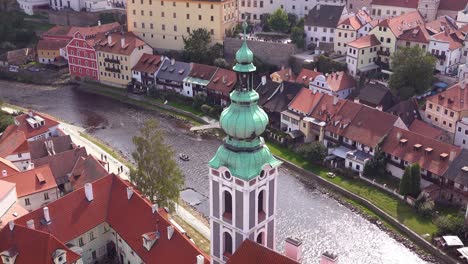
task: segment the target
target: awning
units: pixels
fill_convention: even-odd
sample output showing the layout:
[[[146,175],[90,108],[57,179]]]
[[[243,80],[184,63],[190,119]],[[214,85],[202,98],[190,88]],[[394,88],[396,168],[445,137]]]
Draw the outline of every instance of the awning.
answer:
[[[464,247],[462,248],[458,248],[457,250],[464,258],[468,259],[468,247]]]
[[[359,71],[364,72],[365,72],[378,69],[381,67],[375,64],[371,64],[373,65],[370,65],[360,68]]]
[[[352,150],[350,149],[349,149],[343,146],[339,146],[341,147],[334,148],[331,152],[330,154],[332,154],[338,157],[345,159],[347,155],[348,152]]]
[[[464,246],[463,242],[462,242],[458,236],[444,236],[441,238],[443,238],[447,246]]]
[[[304,134],[299,130],[295,130],[287,133],[290,137],[294,139],[304,136]]]

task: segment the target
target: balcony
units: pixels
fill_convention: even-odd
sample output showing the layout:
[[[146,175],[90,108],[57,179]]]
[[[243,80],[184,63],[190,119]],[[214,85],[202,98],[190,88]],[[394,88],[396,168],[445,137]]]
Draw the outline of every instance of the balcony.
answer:
[[[442,61],[445,61],[446,57],[446,55],[444,54],[432,54],[433,56]]]
[[[120,69],[117,68],[105,67],[105,70],[109,72],[118,73],[122,72],[120,70]]]
[[[106,58],[104,58],[104,61],[108,63],[119,64],[120,64],[120,60],[116,59]]]
[[[384,51],[378,50],[377,53],[377,55],[382,56],[390,56],[390,52],[386,50]]]

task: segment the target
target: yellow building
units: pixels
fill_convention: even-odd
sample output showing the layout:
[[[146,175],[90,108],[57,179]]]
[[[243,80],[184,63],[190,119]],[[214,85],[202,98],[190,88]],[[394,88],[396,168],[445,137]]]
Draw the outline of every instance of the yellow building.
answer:
[[[372,19],[366,10],[357,10],[359,11],[355,14],[340,21],[335,32],[334,51],[340,54],[346,54],[347,49],[346,47],[348,43],[353,41],[360,37],[358,31],[368,23],[372,20]]]
[[[378,57],[377,53],[380,43],[374,35],[367,35],[349,43],[348,44],[348,49],[346,59],[348,71],[352,76],[356,76],[364,72],[377,69],[378,67],[375,63]]]
[[[170,1],[158,0],[127,0],[127,21],[128,29],[147,43],[153,48],[165,50],[182,50],[184,46],[183,41],[183,37],[189,35],[189,33],[199,28],[206,28],[211,34],[213,43],[222,43],[228,31],[232,29],[236,26],[238,19],[238,9],[236,0],[174,0]]]
[[[60,51],[60,49],[65,48],[68,42],[67,40],[60,40],[40,39],[36,47],[37,51],[38,61],[39,63],[48,64],[53,63],[57,57],[61,56]]]
[[[103,34],[98,35],[96,38],[95,48],[97,52],[99,75],[100,82],[110,85],[121,87],[125,87],[132,79],[132,73],[131,69],[135,66],[141,57],[146,53],[152,54],[152,48],[143,41],[130,32],[124,33],[113,33],[107,36]]]
[[[407,13],[400,16],[386,19],[381,22],[375,27],[371,30],[369,34],[374,34],[376,38],[380,41],[381,45],[377,53],[379,56],[379,62],[389,66],[390,58],[394,53],[397,47],[397,41],[399,37],[409,30],[417,27],[420,25],[424,24],[424,20],[418,11]]]

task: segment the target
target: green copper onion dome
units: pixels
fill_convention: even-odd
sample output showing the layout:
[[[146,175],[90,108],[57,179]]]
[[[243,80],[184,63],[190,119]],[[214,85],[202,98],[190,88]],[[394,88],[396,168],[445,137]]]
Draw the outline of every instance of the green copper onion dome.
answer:
[[[236,52],[236,58],[237,64],[233,67],[234,71],[241,72],[253,72],[257,69],[256,68],[253,64],[254,55],[247,45],[246,37],[247,24],[245,21],[243,24],[244,37],[241,48]]]

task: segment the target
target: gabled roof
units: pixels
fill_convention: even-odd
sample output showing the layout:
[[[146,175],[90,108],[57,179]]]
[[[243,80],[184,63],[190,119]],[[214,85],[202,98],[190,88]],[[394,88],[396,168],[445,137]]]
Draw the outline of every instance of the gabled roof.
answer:
[[[79,157],[72,171],[69,179],[72,186],[74,190],[78,189],[83,187],[85,183],[92,182],[97,180],[108,175],[108,173],[104,166],[104,164],[92,155],[87,155],[89,156],[83,157],[84,156]]]
[[[343,72],[336,72],[329,74],[326,78],[327,83],[332,91],[337,92],[346,89],[348,89],[356,87],[356,82],[354,78],[350,75],[348,73],[341,71]]]
[[[300,83],[304,85],[302,86],[309,87],[309,83],[317,77],[317,76],[323,74],[321,73],[316,71],[303,68],[296,78],[296,83]]]
[[[22,131],[18,131],[16,125],[9,125],[3,133],[0,139],[0,157],[6,158],[7,156],[18,153],[23,153],[28,152],[28,147],[27,140],[24,133]]]
[[[270,75],[270,77],[274,75],[278,75],[282,81],[294,82],[296,79],[296,77],[292,71],[292,69],[290,68],[286,68],[275,72]]]
[[[16,185],[17,194],[18,198],[28,196],[35,193],[41,192],[52,189],[57,188],[57,184],[50,168],[49,165],[44,165],[35,168],[31,170],[25,171],[12,175],[2,178],[3,180],[17,184]]]
[[[361,48],[371,47],[375,46],[380,45],[380,41],[376,38],[374,34],[370,34],[359,38],[355,40],[350,42],[347,44],[348,46],[360,49]]]
[[[302,84],[287,82],[283,82],[280,86],[279,90],[272,96],[270,98],[263,106],[266,111],[279,113],[287,109],[288,105],[302,88]]]
[[[225,69],[219,68],[216,72],[211,80],[207,85],[207,89],[216,91],[220,92],[225,95],[229,95],[229,94],[234,88],[237,82],[237,74],[233,71]]]
[[[462,83],[456,83],[451,87],[440,93],[427,98],[427,102],[430,102],[444,107],[454,111],[464,111],[468,110],[468,84],[464,84],[465,88],[461,90]]]
[[[419,119],[420,117],[418,106],[418,104],[416,100],[412,98],[398,103],[386,111],[387,112],[397,116],[400,117],[403,122],[404,122],[406,126],[410,126],[415,119]]]
[[[348,100],[341,100],[342,104],[338,111],[334,115],[330,117],[328,124],[327,122],[326,130],[339,135],[343,135],[345,130],[347,127],[355,117],[360,110],[365,106],[353,102]]]
[[[351,26],[354,30],[358,30],[368,23],[372,21],[372,17],[368,14],[368,12],[362,9],[359,9],[357,13],[344,19],[340,21],[338,25],[347,25]]]
[[[458,156],[452,162],[447,170],[444,174],[444,178],[446,178],[464,186],[468,186],[468,150],[464,149],[462,149]]]
[[[260,97],[258,103],[259,106],[263,107],[265,103],[267,103],[271,97],[275,94],[275,92],[279,91],[281,84],[274,82],[267,78],[264,85],[261,81],[255,90],[259,95]]]
[[[32,160],[38,159],[46,156],[53,155],[67,151],[73,149],[75,146],[71,139],[70,135],[63,135],[65,136],[52,137],[50,138],[37,140],[28,142],[28,147]],[[46,144],[51,146],[47,148]]]
[[[397,7],[414,8],[416,9],[418,6],[418,0],[373,0],[372,3],[372,5],[376,5],[391,6]]]
[[[468,0],[440,0],[439,9],[439,10],[458,11],[463,10],[468,4]]]
[[[393,127],[383,143],[382,148],[384,152],[400,158],[412,164],[418,163],[423,169],[427,170],[436,175],[441,176],[446,172],[449,166],[451,158],[455,158],[460,153],[461,149],[453,145],[441,142],[441,141],[426,137],[422,135],[395,127]],[[418,148],[414,146],[418,144],[422,145]],[[426,149],[431,150],[429,153]],[[406,140],[403,143],[402,139]]]
[[[212,79],[218,68],[213,66],[195,63],[192,63],[192,66],[190,71],[188,75],[188,77],[194,78],[202,80],[209,81]]]
[[[417,27],[420,25],[424,25],[424,20],[419,11],[415,11],[413,12],[406,13],[404,14],[396,17],[388,18],[380,22],[377,26],[388,27],[393,33],[397,38],[401,35],[406,31]]]
[[[131,32],[120,33],[116,32],[110,34],[100,33],[96,36],[95,41],[95,48],[97,51],[109,53],[113,54],[124,55],[129,56],[134,50],[147,45],[146,43]]]
[[[26,264],[30,263],[41,264],[53,264],[53,254],[59,249],[66,251],[67,263],[73,263],[80,259],[81,257],[66,247],[65,245],[52,235],[42,231],[27,228],[26,226],[15,225],[12,232],[8,226],[4,227],[0,232],[0,252],[9,251],[13,254],[18,254],[16,258],[15,264]]]
[[[67,40],[63,40],[47,39],[40,39],[37,44],[36,48],[38,51],[41,50],[58,50],[62,48],[66,47],[66,46],[68,42]]]
[[[371,107],[381,107],[384,111],[392,106],[394,102],[392,93],[391,93],[390,89],[383,85],[378,83],[368,83],[359,91],[359,95],[356,97],[359,99],[359,103],[365,104]]]
[[[459,49],[463,47],[463,40],[458,37],[456,30],[455,32],[451,32],[447,30],[431,36],[431,40],[448,43],[449,45],[449,49],[452,50]]]
[[[229,259],[226,264],[299,264],[299,263],[275,251],[265,247],[248,239],[243,241],[239,247]]]
[[[60,124],[55,119],[45,114],[32,111],[29,113],[23,114],[16,117],[15,116],[15,121],[17,130],[22,131],[27,139],[29,139],[38,135],[43,134],[49,131],[49,129],[55,126],[57,126]],[[44,125],[42,125],[36,128],[30,127],[32,126],[28,124],[27,119],[37,116],[43,119],[44,121]]]
[[[52,156],[48,156],[37,159],[32,161],[36,167],[47,164],[49,165],[58,185],[60,185],[68,181],[68,176],[72,171],[77,161],[81,157],[86,157],[87,155],[86,149],[84,147],[80,147],[75,149],[63,152]]]
[[[313,93],[313,91],[307,88],[302,88],[299,92],[294,98],[291,102],[288,107],[291,110],[296,111],[304,115],[309,115],[313,110],[316,106],[320,100],[323,94],[321,93]]]
[[[319,4],[312,8],[309,12],[305,19],[305,25],[308,26],[326,27],[331,28],[336,28],[340,19],[342,14],[345,7],[341,6],[325,5]]]
[[[37,230],[50,233],[60,241],[69,241],[83,234],[102,223],[108,223],[130,247],[145,263],[195,263],[197,254],[205,256],[205,263],[209,263],[209,258],[203,254],[192,242],[175,228],[172,238],[168,240],[167,229],[170,224],[164,209],[160,209],[153,213],[150,202],[134,189],[132,196],[128,200],[127,189],[133,185],[112,174],[92,183],[93,201],[87,201],[83,187],[55,201],[48,204],[51,221],[49,224],[41,223],[44,217],[42,208],[32,212],[14,221],[19,225],[25,225],[28,220],[33,219]],[[143,247],[141,235],[156,231],[160,232],[160,237],[149,251]]]
[[[112,23],[104,24],[99,26],[85,27],[81,27],[59,26],[55,26],[43,33],[42,36],[44,39],[49,38],[57,38],[72,39],[75,33],[79,31],[82,34],[87,38],[91,38],[96,36],[97,34],[102,33],[110,32],[119,30],[121,27],[120,23],[114,22]]]
[[[328,121],[328,119],[334,118],[337,113],[339,113],[341,108],[346,103],[344,102],[349,102],[348,100],[344,100],[334,96],[332,96],[328,94],[323,94],[319,103],[318,104],[314,109],[310,115],[310,117],[314,118],[321,121]]]
[[[457,30],[458,28],[454,19],[448,16],[442,16],[432,21],[425,24],[425,28],[432,34],[436,34],[444,31],[447,29],[449,29],[453,31]]]
[[[181,82],[183,81],[185,77],[187,77],[189,73],[191,68],[191,64],[189,63],[182,62],[173,60],[165,60],[161,66],[156,77],[160,79],[171,81]]]
[[[417,27],[404,31],[404,33],[399,36],[398,39],[401,40],[414,42],[423,43],[429,43],[430,39],[430,37],[429,33],[423,25],[418,25]]]
[[[409,125],[409,130],[413,132],[433,139],[440,140],[440,138],[444,133],[444,131],[439,128],[434,127],[427,123],[423,121],[416,119],[411,123],[410,127]]]
[[[162,63],[161,59],[164,58],[159,55],[156,55],[144,53],[137,63],[132,69],[132,71],[141,72],[151,74],[155,74],[159,67]]]
[[[15,173],[19,172],[19,170],[12,162],[1,157],[0,158],[0,179],[3,175],[2,174],[4,170],[6,171],[7,175],[11,175]]]

